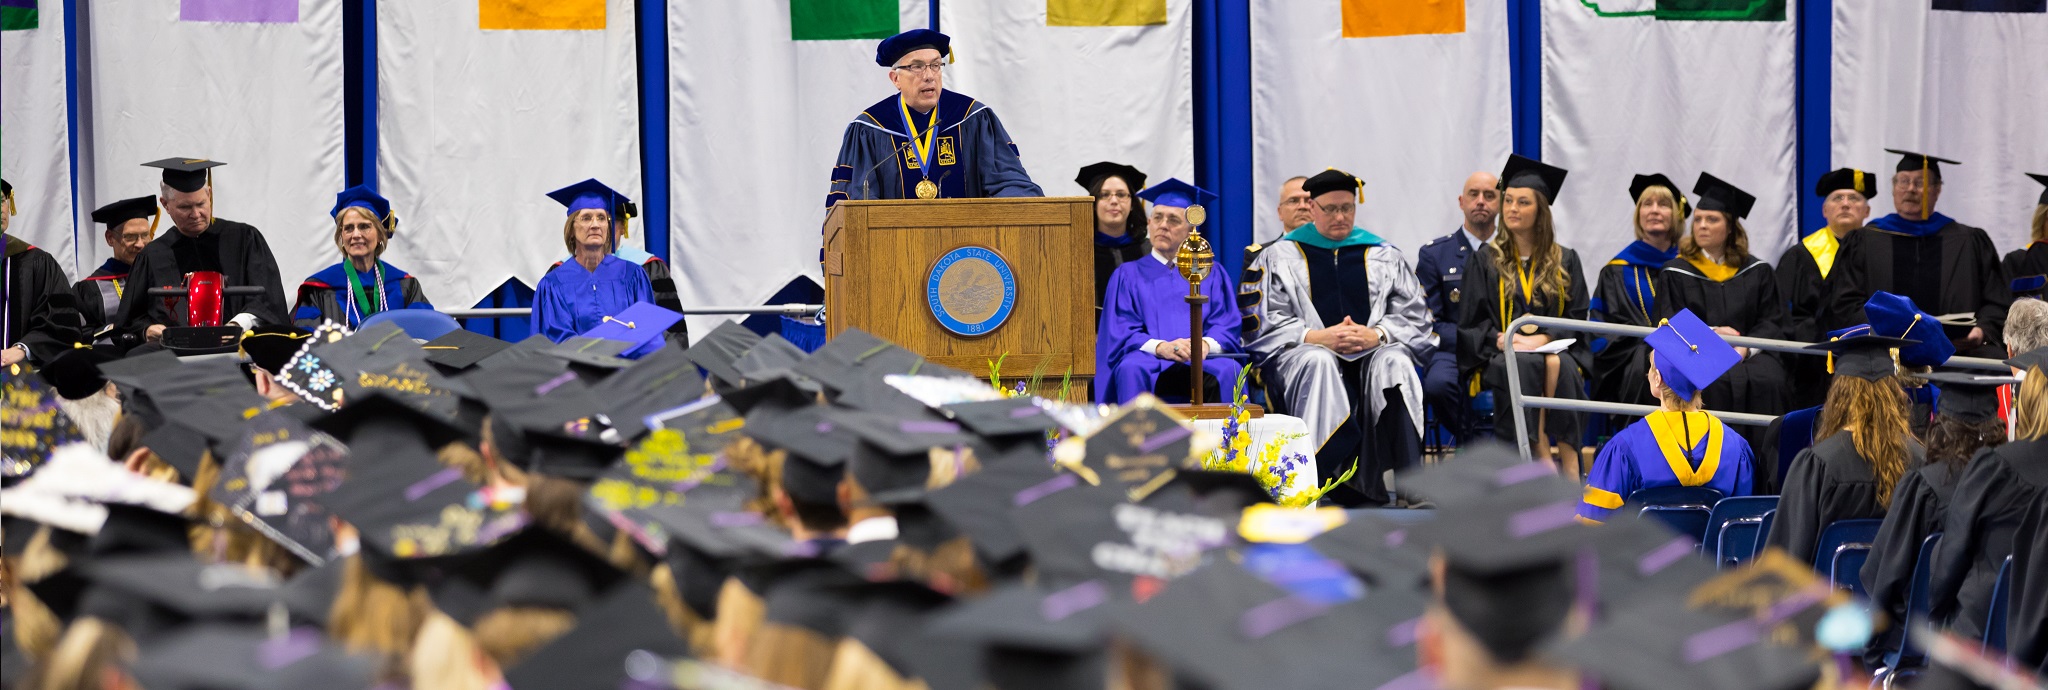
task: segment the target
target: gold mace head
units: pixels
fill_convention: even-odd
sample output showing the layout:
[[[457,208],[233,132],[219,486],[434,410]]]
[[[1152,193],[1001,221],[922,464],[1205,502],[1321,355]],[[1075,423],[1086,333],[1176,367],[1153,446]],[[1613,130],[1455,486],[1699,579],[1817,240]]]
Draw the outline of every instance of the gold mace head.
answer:
[[[1214,256],[1210,246],[1198,231],[1193,231],[1176,252],[1175,263],[1180,274],[1192,284],[1197,283],[1206,278],[1214,266]]]

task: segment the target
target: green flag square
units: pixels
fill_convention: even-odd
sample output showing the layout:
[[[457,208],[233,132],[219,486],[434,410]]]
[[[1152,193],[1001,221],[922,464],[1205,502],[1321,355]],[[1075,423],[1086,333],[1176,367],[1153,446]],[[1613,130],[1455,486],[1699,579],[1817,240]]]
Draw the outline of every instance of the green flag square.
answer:
[[[39,14],[35,0],[0,0],[0,31],[25,30],[36,29],[39,25]]]
[[[899,32],[899,0],[790,0],[790,16],[793,40],[834,40],[887,38]]]
[[[1773,22],[1786,20],[1786,0],[1656,0],[1658,19],[1673,20],[1728,21],[1758,21]]]

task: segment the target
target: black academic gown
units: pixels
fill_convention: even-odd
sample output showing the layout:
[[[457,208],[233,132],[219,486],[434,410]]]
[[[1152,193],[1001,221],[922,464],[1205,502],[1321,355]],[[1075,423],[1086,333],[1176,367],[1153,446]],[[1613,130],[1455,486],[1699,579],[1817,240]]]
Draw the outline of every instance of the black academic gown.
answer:
[[[2002,264],[2007,282],[2023,277],[2048,275],[2048,242],[2034,242],[2023,248],[2005,254]]]
[[[4,333],[0,333],[0,347],[28,346],[30,363],[45,364],[71,346],[82,334],[74,299],[61,266],[49,253],[8,234],[5,238],[5,281],[6,289]]]
[[[1943,520],[1943,539],[1936,549],[1929,590],[1931,615],[1937,621],[1953,615],[1953,631],[1967,639],[1977,639],[1983,631],[1994,581],[2005,558],[2014,553],[2017,540],[2037,541],[2047,538],[2039,532],[2022,536],[2019,528],[2028,510],[2048,500],[2048,440],[2011,442],[1979,454],[1962,474]],[[2009,630],[2022,629],[2014,624]]]
[[[1146,236],[1126,234],[1122,237],[1112,238],[1098,232],[1095,236],[1094,253],[1095,279],[1095,304],[1098,324],[1101,316],[1103,299],[1111,276],[1118,267],[1145,255],[1151,248]]]
[[[1867,322],[1862,308],[1872,294],[1881,291],[1910,297],[1920,309],[1936,316],[1958,313],[1973,313],[1985,335],[1985,344],[1973,351],[1956,354],[1996,358],[2005,357],[2002,329],[2012,295],[1993,243],[1984,230],[1951,221],[1932,233],[1917,237],[1884,229],[1888,217],[1844,238],[1830,280],[1829,293],[1820,328],[1834,330]]]
[[[1904,474],[1894,490],[1891,506],[1860,574],[1861,580],[1871,601],[1885,612],[1892,626],[1887,632],[1872,639],[1866,662],[1880,660],[1883,654],[1897,647],[1900,639],[1898,624],[1905,620],[1912,577],[1918,563],[1919,550],[1926,537],[1941,531],[1948,506],[1955,491],[1957,476],[1948,463],[1931,463]]]
[[[1770,339],[1787,339],[1785,304],[1778,291],[1778,281],[1770,265],[1748,256],[1734,275],[1721,282],[1712,279],[1682,256],[1667,263],[1658,275],[1657,319],[1666,319],[1687,308],[1711,327],[1731,327],[1745,336]],[[1777,353],[1754,351],[1703,391],[1704,408],[1776,416],[1786,412],[1787,372]],[[1762,441],[1762,430],[1747,426],[1740,430],[1753,447]]]
[[[1801,342],[1818,342],[1825,339],[1826,331],[1821,328],[1822,316],[1830,290],[1830,280],[1836,265],[1831,256],[1829,268],[1824,272],[1810,247],[1803,243],[1794,243],[1782,256],[1774,268],[1780,296],[1787,305],[1786,339]],[[1782,359],[1791,378],[1791,399],[1787,401],[1789,406],[1796,409],[1820,405],[1824,401],[1829,379],[1825,357],[1793,356]]]
[[[195,238],[174,229],[149,243],[140,253],[124,289],[117,330],[139,336],[155,323],[176,327],[188,326],[186,301],[180,297],[167,306],[165,300],[146,297],[150,287],[174,287],[182,291],[187,273],[198,271],[221,271],[226,286],[258,286],[264,290],[261,296],[228,296],[223,299],[223,321],[243,312],[255,316],[260,325],[290,325],[290,303],[285,299],[276,262],[265,238],[255,227],[239,222],[216,218],[208,229]]]
[[[1645,289],[1654,284],[1662,265],[1648,266],[1618,258],[1601,268],[1591,305],[1595,320],[1607,323],[1647,327],[1655,327],[1661,287],[1654,291]],[[1646,374],[1649,360],[1641,339],[1632,337],[1607,337],[1604,349],[1594,355],[1592,371],[1594,398],[1598,400],[1655,406],[1660,403],[1651,395]],[[1634,420],[1619,420],[1612,428],[1617,430]]]
[[[1468,258],[1460,313],[1458,338],[1460,381],[1469,382],[1478,375],[1484,388],[1493,391],[1496,410],[1506,409],[1509,405],[1504,355],[1495,342],[1503,326],[1503,299],[1505,295],[1507,322],[1529,313],[1584,321],[1589,315],[1589,296],[1578,254],[1570,248],[1561,248],[1561,267],[1570,280],[1563,300],[1538,296],[1533,304],[1522,296],[1519,277],[1509,276],[1504,280],[1494,261],[1498,250],[1491,243]],[[1557,398],[1584,399],[1584,372],[1590,368],[1591,358],[1587,334],[1572,330],[1538,329],[1537,333],[1548,335],[1552,340],[1577,339],[1564,353],[1555,391]],[[1581,444],[1584,425],[1580,414],[1551,409],[1546,429],[1554,443]],[[1545,368],[1542,355],[1518,355],[1524,396],[1542,396]],[[1511,442],[1516,431],[1512,424],[1496,422],[1496,435]],[[1531,407],[1525,416],[1527,426],[1534,430],[1539,411]]]
[[[2048,501],[2037,500],[2028,508],[2016,533],[2026,538],[2015,540],[2012,579],[2013,598],[2008,608],[2008,632],[2006,648],[2009,656],[2019,667],[2033,669],[2037,675],[2048,675]],[[2038,462],[2033,470],[2038,474],[2042,466]]]
[[[1851,433],[1842,432],[1817,443],[1794,458],[1786,477],[1776,515],[1765,545],[1783,548],[1799,562],[1812,564],[1821,532],[1830,524],[1839,520],[1884,518],[1887,510],[1879,501],[1879,488],[1870,464],[1855,450]],[[1907,467],[1919,467],[1925,463],[1925,450],[1915,441],[1908,441]]]
[[[130,264],[109,258],[97,269],[87,277],[73,284],[72,290],[78,301],[78,307],[90,330],[95,331],[111,323],[112,317],[118,313],[123,291],[127,284],[127,278],[132,268]]]

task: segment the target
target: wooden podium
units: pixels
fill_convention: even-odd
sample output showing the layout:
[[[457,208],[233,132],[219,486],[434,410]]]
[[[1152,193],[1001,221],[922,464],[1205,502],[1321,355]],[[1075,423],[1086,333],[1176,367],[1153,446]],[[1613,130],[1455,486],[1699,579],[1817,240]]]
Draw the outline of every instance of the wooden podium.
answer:
[[[844,201],[834,205],[824,225],[824,267],[827,339],[855,327],[920,354],[935,363],[985,377],[991,362],[1003,356],[1002,373],[1007,380],[1022,380],[1042,370],[1044,395],[1054,394],[1063,375],[1073,373],[1071,399],[1087,400],[1094,375],[1096,323],[1093,289],[1093,199],[1063,198]],[[1015,285],[1006,319],[979,334],[961,321],[988,323],[1010,293],[1005,284]],[[1004,281],[988,258],[999,258],[1010,272]],[[948,329],[936,312],[945,312],[956,328]],[[943,260],[946,270],[933,279]]]

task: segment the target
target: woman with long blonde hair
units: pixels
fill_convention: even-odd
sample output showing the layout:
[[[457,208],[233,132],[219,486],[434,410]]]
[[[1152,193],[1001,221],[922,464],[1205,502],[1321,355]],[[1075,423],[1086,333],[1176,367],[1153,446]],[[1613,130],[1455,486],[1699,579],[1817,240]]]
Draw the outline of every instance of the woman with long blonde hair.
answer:
[[[2048,348],[2041,348],[2007,361],[2022,378],[2013,397],[2013,440],[1976,457],[1963,471],[1943,523],[1944,538],[1935,551],[1929,590],[1932,616],[1954,616],[1953,631],[1969,640],[1982,635],[1996,577],[2007,556],[2014,555],[2016,540],[2042,541],[2042,533],[2021,534],[2020,525],[2029,510],[2048,500],[2048,442]],[[2013,620],[2011,630],[2023,630],[2021,620]]]
[[[1574,341],[1560,353],[1528,354],[1517,359],[1523,395],[1585,399],[1584,371],[1591,365],[1587,338],[1578,331],[1527,326],[1513,333],[1506,332],[1511,321],[1528,314],[1585,320],[1589,309],[1588,290],[1577,252],[1556,244],[1551,205],[1568,171],[1514,155],[1502,173],[1502,232],[1497,232],[1494,241],[1469,257],[1459,323],[1459,370],[1473,396],[1483,389],[1493,391],[1497,410],[1508,405],[1504,349],[1530,350],[1564,340]],[[1529,436],[1534,457],[1556,461],[1572,478],[1580,476],[1578,447],[1584,430],[1581,416],[1576,413],[1530,409],[1518,420]],[[1518,423],[1505,418],[1495,424],[1496,433],[1511,442]]]
[[[1683,234],[1682,221],[1692,213],[1687,199],[1669,178],[1661,174],[1636,175],[1628,191],[1634,203],[1633,224],[1635,240],[1601,268],[1589,308],[1597,321],[1646,327],[1657,327],[1658,306],[1656,276],[1668,262],[1677,257],[1679,237]],[[1595,353],[1593,368],[1594,399],[1648,405],[1659,404],[1647,385],[1648,353],[1639,338],[1608,338],[1604,347]]]
[[[1784,549],[1798,562],[1812,562],[1820,533],[1831,523],[1842,520],[1886,517],[1895,487],[1906,472],[1925,463],[1926,450],[1912,435],[1908,421],[1909,400],[1899,381],[1895,350],[1914,343],[1896,338],[1862,335],[1810,346],[1831,353],[1834,377],[1815,432],[1816,442],[1793,459],[1784,481],[1778,511],[1766,543]]]

